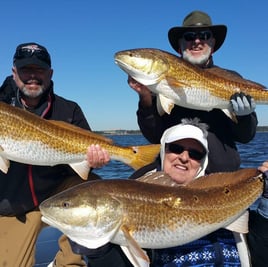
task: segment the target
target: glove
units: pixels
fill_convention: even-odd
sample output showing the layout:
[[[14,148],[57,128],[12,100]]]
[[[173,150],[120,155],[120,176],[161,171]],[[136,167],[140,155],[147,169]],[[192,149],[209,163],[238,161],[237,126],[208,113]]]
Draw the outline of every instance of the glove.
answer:
[[[256,104],[253,98],[249,95],[243,94],[245,93],[239,92],[241,93],[236,93],[231,96],[230,101],[233,108],[234,113],[238,116],[243,116],[248,115],[254,111],[256,107]]]
[[[268,171],[265,171],[263,177],[264,175],[264,188],[262,196],[263,196],[263,197],[268,199]]]
[[[94,249],[90,249],[81,245],[80,245],[68,238],[70,244],[73,252],[77,254],[84,255],[90,257],[96,258],[101,257],[107,253],[109,252],[112,247],[112,244],[110,243],[108,243],[98,248]]]
[[[73,252],[77,254],[84,255],[88,262],[88,266],[105,266],[116,267],[120,266],[129,267],[133,266],[132,264],[124,253],[119,245],[108,243],[98,248],[94,249],[90,249],[80,245],[76,243],[69,239],[70,244]]]

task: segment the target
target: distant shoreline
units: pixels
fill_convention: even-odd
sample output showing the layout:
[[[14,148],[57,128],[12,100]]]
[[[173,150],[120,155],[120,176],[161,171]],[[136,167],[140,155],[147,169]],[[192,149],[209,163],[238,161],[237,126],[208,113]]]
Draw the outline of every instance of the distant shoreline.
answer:
[[[105,130],[103,131],[94,131],[95,133],[105,135],[142,135],[141,131],[139,130]]]
[[[95,133],[103,135],[142,135],[141,131],[139,130],[125,130],[122,129],[118,130],[108,130],[98,131],[94,131]],[[257,132],[268,132],[268,126],[258,126],[257,128]]]
[[[268,132],[268,126],[257,126],[257,132]]]

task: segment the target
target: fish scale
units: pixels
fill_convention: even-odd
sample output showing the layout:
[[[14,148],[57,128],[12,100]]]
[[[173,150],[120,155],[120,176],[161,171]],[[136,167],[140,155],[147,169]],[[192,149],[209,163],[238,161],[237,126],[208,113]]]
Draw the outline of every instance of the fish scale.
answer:
[[[188,185],[175,187],[156,184],[154,178],[164,174],[158,172],[146,177],[147,182],[126,179],[93,181],[84,183],[69,189],[44,201],[40,206],[43,221],[52,226],[56,227],[76,242],[90,248],[98,247],[107,242],[112,242],[120,245],[127,246],[128,242],[122,229],[126,228],[134,240],[143,248],[165,248],[184,244],[200,238],[218,229],[229,225],[241,216],[254,201],[261,195],[263,188],[263,176],[255,169],[242,169],[235,172],[217,173],[199,178]],[[168,179],[168,175],[164,175],[164,180]],[[76,216],[80,216],[78,224]],[[110,225],[114,225],[114,230],[111,229]],[[96,217],[99,223],[95,225]],[[94,235],[97,231],[98,236]]]
[[[98,144],[109,153],[111,159],[118,160],[136,169],[140,168],[152,162],[159,155],[160,145],[151,145],[122,147],[114,144],[112,140],[103,136],[67,123],[59,121],[46,120],[36,115],[22,109],[8,105],[0,101],[0,169],[7,174],[8,168],[8,160],[16,161],[21,163],[44,166],[53,166],[59,164],[68,164],[84,179],[88,178],[89,167],[86,158],[87,148],[93,144]]]
[[[238,92],[242,92],[249,95],[254,98],[256,104],[268,104],[268,91],[265,86],[242,78],[239,76],[217,67],[206,69],[202,69],[184,60],[173,54],[162,50],[150,48],[140,48],[121,51],[117,52],[114,56],[116,64],[125,72],[137,81],[147,86],[153,93],[157,95],[157,99],[165,112],[170,113],[174,104],[188,108],[210,111],[214,108],[224,109],[228,110],[230,115],[233,112],[230,103],[230,99],[233,94]]]

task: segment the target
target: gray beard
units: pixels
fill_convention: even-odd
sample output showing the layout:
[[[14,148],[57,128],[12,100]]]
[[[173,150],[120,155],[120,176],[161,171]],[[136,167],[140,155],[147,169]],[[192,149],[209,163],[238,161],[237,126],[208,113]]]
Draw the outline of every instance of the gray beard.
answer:
[[[36,98],[42,95],[45,91],[45,90],[44,86],[40,85],[38,90],[36,91],[32,91],[28,89],[25,87],[24,86],[21,90],[22,94],[29,98]]]
[[[198,58],[196,58],[192,56],[189,54],[184,50],[183,51],[182,55],[183,59],[195,65],[206,65],[206,64],[208,61],[210,57],[212,49],[210,47],[207,53],[203,55]]]

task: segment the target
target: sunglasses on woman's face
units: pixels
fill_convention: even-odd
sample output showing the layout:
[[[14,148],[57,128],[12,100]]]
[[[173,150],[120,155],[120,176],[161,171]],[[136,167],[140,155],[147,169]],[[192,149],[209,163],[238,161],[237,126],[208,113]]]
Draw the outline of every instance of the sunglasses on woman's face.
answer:
[[[202,31],[198,32],[185,32],[183,35],[184,40],[187,41],[193,41],[197,39],[198,37],[198,39],[207,41],[208,40],[212,37],[212,32],[210,31]]]
[[[201,152],[195,149],[190,148],[186,148],[181,145],[174,143],[167,143],[166,146],[166,152],[169,153],[180,154],[185,151],[187,151],[189,155],[190,158],[196,160],[201,160],[205,157],[206,153],[205,151]]]

